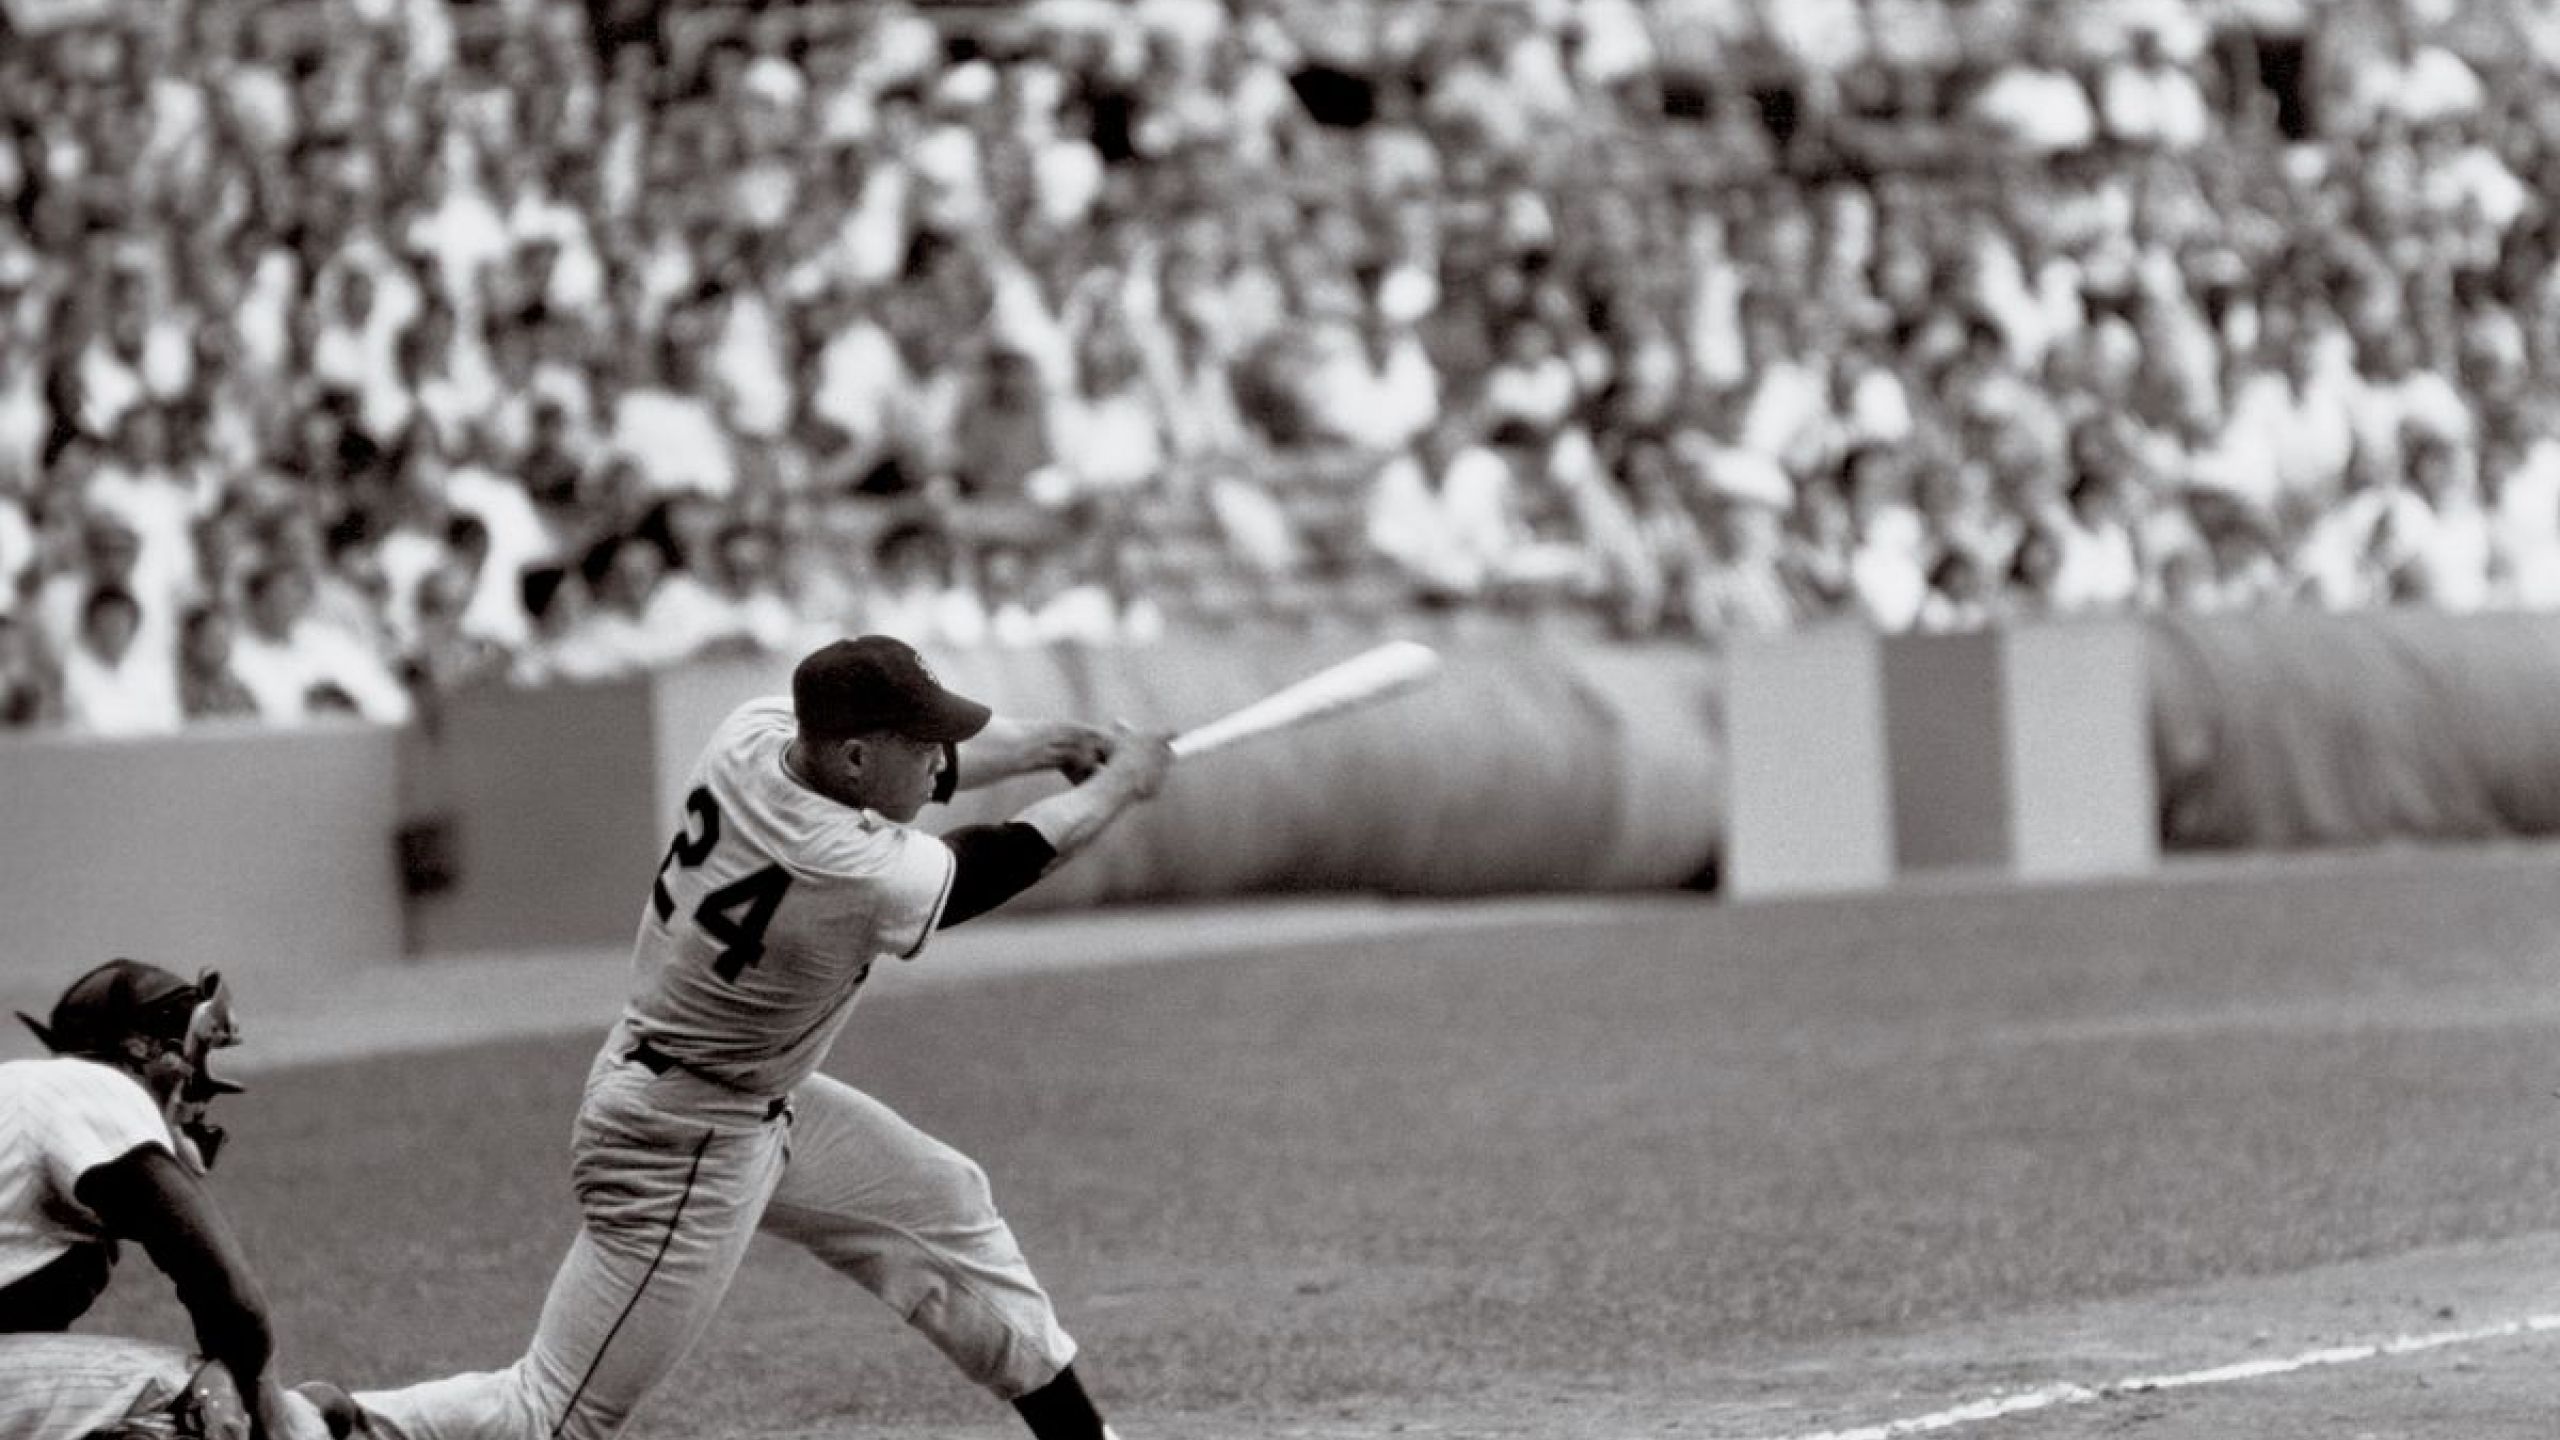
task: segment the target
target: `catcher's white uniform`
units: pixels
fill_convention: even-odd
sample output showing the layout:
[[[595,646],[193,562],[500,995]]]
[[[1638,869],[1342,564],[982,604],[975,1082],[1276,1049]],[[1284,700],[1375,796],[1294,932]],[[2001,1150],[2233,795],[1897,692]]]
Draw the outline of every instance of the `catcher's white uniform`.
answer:
[[[165,1115],[139,1080],[110,1066],[80,1058],[56,1057],[0,1062],[0,1288],[27,1277],[80,1246],[106,1242],[98,1218],[74,1198],[77,1183],[89,1170],[149,1146],[178,1153]]]
[[[816,795],[786,773],[783,756],[797,729],[787,700],[743,705],[721,725],[695,769],[686,809],[641,919],[632,998],[592,1067],[574,1135],[573,1176],[584,1222],[553,1282],[528,1353],[509,1368],[356,1397],[381,1427],[409,1440],[606,1440],[702,1335],[758,1227],[792,1240],[880,1296],[978,1382],[1009,1399],[1046,1385],[1075,1355],[974,1163],[852,1087],[814,1072],[840,1032],[876,958],[919,956],[937,924],[954,876],[955,855],[938,837]]]
[[[27,1277],[79,1246],[106,1240],[97,1217],[74,1197],[78,1180],[90,1170],[148,1146],[179,1153],[164,1114],[138,1079],[109,1066],[78,1058],[57,1057],[0,1062],[0,1287]],[[74,1440],[139,1417],[166,1413],[186,1391],[199,1363],[176,1347],[117,1337],[61,1334],[0,1334],[0,1440]],[[295,1397],[287,1403],[301,1433],[326,1436],[315,1410]]]
[[[171,1345],[120,1337],[80,1334],[0,1334],[0,1440],[86,1440],[100,1432],[168,1437],[172,1440],[235,1440],[246,1435],[247,1411],[227,1374],[217,1367],[208,1373],[201,1359]],[[309,1398],[289,1390],[283,1397],[284,1440],[332,1440],[326,1417]]]
[[[80,1334],[0,1335],[0,1440],[77,1440],[141,1417],[165,1414],[184,1395],[198,1363],[176,1347],[123,1338]]]

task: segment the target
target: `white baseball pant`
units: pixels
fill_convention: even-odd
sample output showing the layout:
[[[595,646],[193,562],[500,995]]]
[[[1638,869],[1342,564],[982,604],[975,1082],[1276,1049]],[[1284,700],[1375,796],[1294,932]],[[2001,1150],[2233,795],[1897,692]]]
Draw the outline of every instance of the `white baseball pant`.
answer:
[[[630,1039],[618,1027],[591,1072],[574,1139],[573,1179],[584,1221],[553,1281],[527,1354],[507,1368],[355,1396],[394,1440],[609,1440],[706,1331],[758,1227],[796,1243],[879,1296],[977,1382],[1009,1400],[1053,1380],[1076,1353],[973,1162],[850,1085],[819,1075],[793,1089],[785,1116],[768,1119],[769,1103],[673,1069],[659,1075],[626,1059]]]

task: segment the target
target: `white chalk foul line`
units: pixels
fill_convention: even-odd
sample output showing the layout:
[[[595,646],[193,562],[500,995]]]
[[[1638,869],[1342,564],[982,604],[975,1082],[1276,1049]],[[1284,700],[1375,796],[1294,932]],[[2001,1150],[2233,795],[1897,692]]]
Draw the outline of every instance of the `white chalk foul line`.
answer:
[[[2546,1314],[2488,1326],[2395,1337],[2375,1342],[2315,1349],[2284,1357],[2257,1359],[2173,1374],[2129,1377],[2096,1386],[2067,1382],[1981,1399],[1927,1414],[1844,1430],[1831,1430],[1787,1436],[1783,1440],[1896,1440],[1900,1437],[1941,1432],[2022,1414],[2083,1405],[2114,1397],[2175,1391],[2356,1363],[2560,1329],[2560,1314]]]

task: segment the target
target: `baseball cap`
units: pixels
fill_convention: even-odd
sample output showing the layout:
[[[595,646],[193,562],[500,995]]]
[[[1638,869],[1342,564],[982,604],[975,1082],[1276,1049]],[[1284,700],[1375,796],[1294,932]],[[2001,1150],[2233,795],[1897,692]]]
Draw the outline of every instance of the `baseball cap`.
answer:
[[[814,736],[837,738],[880,732],[949,744],[972,737],[989,722],[990,708],[944,689],[915,649],[890,636],[871,635],[829,643],[802,660],[794,672],[792,690],[795,713],[803,729]]]
[[[52,1009],[49,1021],[40,1022],[22,1012],[18,1016],[50,1050],[63,1055],[107,1051],[124,1037],[137,1034],[174,1042],[183,1039],[195,1005],[201,997],[195,985],[160,967],[119,957],[96,967],[72,982]]]

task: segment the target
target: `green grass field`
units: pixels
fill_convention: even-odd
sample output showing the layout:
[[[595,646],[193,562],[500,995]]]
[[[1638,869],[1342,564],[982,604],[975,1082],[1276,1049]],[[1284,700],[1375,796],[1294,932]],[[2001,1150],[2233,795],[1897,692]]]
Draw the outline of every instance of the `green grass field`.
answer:
[[[2258,1343],[2395,1319],[2426,1324],[2466,1254],[2494,1293],[2560,1220],[2560,858],[2512,852],[2076,890],[1754,906],[1591,906],[1586,920],[905,990],[885,970],[830,1067],[977,1157],[1086,1351],[1085,1370],[1125,1435],[1755,1433],[1891,1415],[2040,1375],[2046,1346],[2104,1365]],[[221,1185],[277,1300],[292,1371],[369,1385],[503,1363],[521,1342],[573,1220],[566,1180],[566,1132],[593,1035],[269,1074],[239,1103]],[[1011,1433],[1008,1418],[863,1294],[795,1252],[761,1241],[712,1336],[642,1415],[641,1435]],[[174,1335],[165,1294],[137,1258],[98,1327]],[[2500,1393],[2544,1430],[2446,1429],[2447,1436],[2547,1433],[2550,1392],[2521,1377]],[[2195,1434],[2286,1433],[2267,1416]],[[2078,1435],[2057,1418],[1985,1433]],[[2291,1380],[2252,1393],[2284,1416]]]

